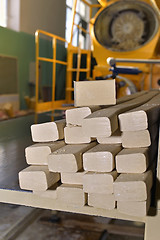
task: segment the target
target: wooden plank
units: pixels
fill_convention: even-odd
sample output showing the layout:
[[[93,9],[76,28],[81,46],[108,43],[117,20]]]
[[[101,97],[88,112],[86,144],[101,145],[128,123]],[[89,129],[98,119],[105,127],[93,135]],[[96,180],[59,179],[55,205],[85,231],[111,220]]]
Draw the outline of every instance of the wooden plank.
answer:
[[[103,144],[120,144],[122,143],[121,132],[120,133],[119,129],[113,133],[110,137],[102,136],[98,136],[97,139],[98,143]]]
[[[113,194],[101,194],[93,193],[89,193],[88,196],[88,205],[91,206],[98,208],[100,208],[110,210],[114,209],[116,206],[116,204],[115,199]]]
[[[65,145],[64,141],[57,141],[53,143],[38,143],[30,146],[26,148],[25,149],[25,155],[27,164],[32,165],[48,165],[48,156],[51,152],[55,151],[60,148],[64,146]]]
[[[60,180],[60,175],[57,173],[50,173],[47,166],[30,166],[19,172],[19,181],[20,187],[21,189],[39,191],[44,191]]]
[[[149,147],[151,144],[151,139],[150,134],[148,130],[143,130],[141,131],[137,131],[131,132],[133,131],[127,132],[123,132],[122,135],[122,146],[125,148],[136,148]]]
[[[82,124],[83,130],[86,134],[87,136],[94,137],[104,136],[107,137],[111,136],[113,132],[115,132],[118,128],[118,115],[124,112],[139,106],[150,100],[152,98],[158,94],[157,91],[152,91],[148,93],[134,99],[118,105],[104,109],[99,110],[91,114],[83,120]]]
[[[96,142],[94,142],[89,144],[73,145],[67,145],[59,149],[55,152],[51,153],[48,157],[48,166],[50,171],[53,172],[76,172],[82,169],[83,165],[82,156],[83,153],[96,145]]]
[[[114,191],[115,199],[118,201],[146,201],[148,196],[149,196],[150,192],[153,182],[153,175],[151,170],[148,170],[147,172],[139,174],[120,174],[117,178],[114,183]]]
[[[49,122],[38,124],[34,124],[31,126],[31,130],[32,138],[33,142],[47,142],[60,140],[64,138],[64,130],[65,124],[66,126],[65,120],[58,120],[60,121],[53,122]]]
[[[82,171],[84,170],[74,173],[64,173],[66,172],[61,173],[61,182],[65,184],[72,184],[83,185],[83,177],[86,172],[87,171]]]
[[[70,205],[74,207],[83,207],[87,202],[87,196],[83,191],[83,186],[79,185],[75,185],[63,184],[57,188],[57,200],[68,205]]]
[[[115,80],[100,80],[98,81],[78,81],[74,82],[74,105],[77,107],[85,106],[102,105],[112,105],[116,104],[115,84]]]
[[[83,164],[84,170],[88,171],[99,172],[111,172],[115,167],[115,156],[122,150],[121,145],[115,145],[117,144],[111,145],[103,144],[99,144],[97,145],[83,154]]]
[[[138,107],[127,112],[119,115],[119,117],[120,127],[121,131],[138,131],[147,129],[151,125],[155,124],[159,119],[160,115],[160,94],[159,94],[153,98],[142,106]]]
[[[118,173],[142,173],[146,171],[149,165],[148,148],[135,148],[131,149],[124,149],[116,155],[116,169]]]
[[[64,133],[65,143],[68,144],[82,144],[89,143],[91,142],[91,138],[85,135],[81,126],[75,126],[71,125],[64,128]]]
[[[83,188],[84,192],[88,193],[105,194],[113,194],[113,183],[117,177],[117,173],[118,172],[114,171],[110,173],[99,173],[89,172],[84,175],[83,180]]]

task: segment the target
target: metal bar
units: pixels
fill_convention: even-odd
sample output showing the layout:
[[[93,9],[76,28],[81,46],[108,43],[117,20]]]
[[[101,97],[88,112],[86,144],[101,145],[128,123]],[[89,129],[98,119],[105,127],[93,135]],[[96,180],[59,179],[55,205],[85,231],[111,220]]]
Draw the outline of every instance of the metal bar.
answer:
[[[90,7],[91,5],[88,1],[84,0],[81,1],[84,2],[86,5]]]
[[[71,33],[70,40],[69,44],[72,44],[73,36],[74,22],[76,12],[77,0],[74,0],[74,2],[72,10],[72,22]]]
[[[79,81],[80,76],[80,72],[81,58],[81,50],[80,46],[79,46],[77,58],[77,68],[76,81]]]
[[[67,64],[67,69],[69,69],[73,68],[73,53],[76,51],[74,49],[74,52],[72,51],[71,50],[71,46],[70,44],[67,50],[67,60],[68,66]],[[71,88],[72,86],[72,73],[71,71],[67,71],[67,75],[66,88]],[[72,98],[72,94],[70,92],[66,91],[66,102],[69,103],[71,102]]]
[[[39,99],[39,58],[38,60],[39,54],[39,34],[37,31],[35,35],[36,51],[36,77],[35,92],[35,107],[36,105],[37,106]],[[36,123],[38,121],[38,117],[36,113],[35,114],[35,119]],[[36,111],[36,107],[35,108],[35,113]]]
[[[98,8],[103,7],[99,4],[93,4],[89,6],[93,8]]]
[[[91,77],[90,76],[90,71],[91,67],[90,69],[91,61],[91,51],[88,51],[87,56],[87,68],[88,70],[86,76],[87,74],[87,78]]]
[[[88,31],[77,24],[74,23],[75,26],[79,29],[88,34],[90,33]]]
[[[80,68],[79,71],[82,72],[88,72],[90,70],[85,68]],[[69,68],[71,69],[67,69],[67,71],[75,72],[79,69],[75,68]]]
[[[143,63],[150,64],[160,64],[160,60],[152,59],[126,59],[116,58],[114,59],[116,62],[127,63],[136,63],[145,64]]]
[[[52,99],[53,105],[54,107],[55,96],[55,92],[56,78],[56,60],[55,62],[56,58],[56,47],[57,41],[54,37],[53,42],[53,60],[54,60],[53,64],[52,79]]]
[[[91,20],[92,17],[92,13],[93,9],[91,5],[90,9],[90,13],[89,14]]]
[[[152,85],[153,73],[152,75],[153,69],[153,64],[151,64],[150,67],[149,82],[149,87],[150,91],[152,89]]]
[[[67,62],[62,61],[54,59],[46,58],[42,57],[38,57],[38,60],[43,61],[57,63],[58,64],[67,65]]]

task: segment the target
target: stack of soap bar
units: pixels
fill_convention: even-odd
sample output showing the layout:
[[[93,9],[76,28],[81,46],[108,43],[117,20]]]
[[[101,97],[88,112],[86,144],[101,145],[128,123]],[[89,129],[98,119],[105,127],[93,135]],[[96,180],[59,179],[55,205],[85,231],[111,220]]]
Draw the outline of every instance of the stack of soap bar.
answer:
[[[114,194],[115,198],[117,201],[117,210],[126,214],[132,214],[132,212],[134,216],[145,216],[147,213],[150,201],[150,193],[153,182],[152,170],[148,170],[148,171],[144,173],[134,174],[120,174],[114,183]],[[133,209],[131,210],[130,208],[132,205]],[[142,207],[141,211],[139,211],[140,207]],[[135,211],[132,210],[134,209]]]
[[[56,191],[57,185],[60,180],[60,174],[56,173],[50,172],[48,168],[48,156],[53,152],[64,146],[65,146],[65,142],[58,139],[63,139],[64,135],[65,120],[60,120],[60,121],[44,123],[42,124],[35,124],[31,126],[31,130],[32,140],[38,143],[28,147],[25,149],[25,153],[26,161],[30,166],[19,172],[19,183],[21,188],[27,190],[33,191],[34,194],[37,194],[42,197],[56,199],[57,197]]]
[[[141,105],[145,103],[157,95],[157,92],[149,92],[149,93],[138,97],[135,99],[108,108],[99,110],[91,114],[85,118],[84,119],[82,123],[82,127],[87,136],[97,138],[102,136],[104,137],[108,137],[112,135],[118,128],[119,127],[118,120],[118,115]]]
[[[118,211],[124,214],[142,217],[147,215],[150,204],[151,194],[151,190],[153,183],[154,168],[152,163],[155,161],[157,149],[156,140],[158,136],[158,130],[160,107],[160,95],[158,91],[150,91],[136,94],[117,100],[117,105],[109,107],[104,105],[100,107],[95,96],[92,94],[96,100],[97,106],[89,106],[85,107],[84,102],[86,103],[88,99],[77,100],[83,107],[71,109],[66,111],[66,124],[65,120],[32,125],[31,130],[32,136],[32,140],[37,143],[25,149],[26,161],[30,166],[19,173],[19,182],[22,189],[29,190],[40,197],[42,201],[47,201],[49,198],[57,208],[69,209],[75,211],[79,209],[79,213],[87,209],[94,212],[93,208],[110,211],[117,208],[114,212]],[[98,95],[103,98],[103,94],[96,89]],[[78,83],[78,89],[82,90],[80,85],[84,83]],[[85,92],[81,92],[81,97],[85,96]],[[90,84],[88,81],[86,91]]]
[[[110,210],[115,208],[116,204],[115,199],[113,193],[113,183],[115,180],[117,176],[117,172],[115,171],[114,171],[110,173],[96,173],[90,172],[86,173],[83,177],[83,189],[85,193],[88,193],[88,205],[91,206],[98,208],[100,208]]]

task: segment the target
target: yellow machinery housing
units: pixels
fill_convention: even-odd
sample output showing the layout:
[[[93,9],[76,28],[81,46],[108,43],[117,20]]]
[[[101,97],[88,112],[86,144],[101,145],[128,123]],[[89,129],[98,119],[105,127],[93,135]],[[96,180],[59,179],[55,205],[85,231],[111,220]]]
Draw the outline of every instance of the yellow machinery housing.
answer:
[[[109,70],[110,66],[106,65],[106,60],[108,57],[134,59],[158,59],[160,56],[160,10],[159,12],[160,4],[158,1],[150,0],[99,0],[101,7],[95,16],[91,21],[90,27],[90,31],[93,47],[93,55],[97,62],[97,66],[95,66],[93,76],[104,76],[110,73]],[[121,63],[121,65],[138,67],[143,72],[138,75],[125,75],[125,77],[131,80],[136,86],[138,90],[141,90],[151,88],[160,88],[157,82],[160,78],[160,65],[156,64],[154,65],[133,63],[135,64],[127,63]],[[152,78],[152,85],[149,83]]]

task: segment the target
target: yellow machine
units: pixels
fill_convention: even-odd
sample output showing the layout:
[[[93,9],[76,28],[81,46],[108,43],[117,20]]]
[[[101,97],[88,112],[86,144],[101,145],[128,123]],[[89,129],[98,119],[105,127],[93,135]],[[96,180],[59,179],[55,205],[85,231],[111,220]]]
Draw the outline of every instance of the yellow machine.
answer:
[[[93,72],[93,77],[104,76],[110,73],[109,68],[111,67],[105,63],[108,57],[134,59],[156,59],[160,58],[160,1],[148,0],[99,0],[101,7],[92,20],[90,26],[90,31],[93,47],[93,55],[97,62]],[[137,75],[122,75],[124,76],[135,84],[138,90],[147,89],[150,87],[155,88],[159,88],[158,81],[160,78],[160,64],[155,64],[123,63],[119,64],[121,65],[137,67],[143,72]],[[152,79],[152,85],[149,84],[151,77]]]
[[[105,61],[110,57],[116,59],[124,59],[126,62],[121,61],[120,67],[124,68],[124,66],[138,69],[138,74],[128,74],[128,72],[120,72],[116,76],[116,81],[118,84],[117,98],[131,93],[130,91],[131,87],[137,90],[142,90],[154,88],[159,88],[160,82],[160,0],[98,0],[100,4],[92,4],[86,0],[81,0],[87,7],[89,11],[89,30],[81,25],[76,23],[76,12],[78,0],[73,0],[72,19],[72,24],[70,38],[69,42],[65,39],[50,33],[41,30],[37,30],[35,35],[36,45],[36,83],[35,106],[35,110],[36,114],[57,109],[64,109],[64,104],[73,103],[73,81],[77,81],[81,80],[80,73],[86,73],[86,79],[90,79],[91,65],[91,55],[94,57],[97,63],[93,69],[93,79],[100,78],[110,74],[111,76],[110,65]],[[39,95],[40,70],[39,66],[40,62],[47,62],[52,63],[52,98],[46,102],[44,99],[39,99]],[[65,99],[59,100],[55,100],[56,72],[57,65],[65,66],[66,70]],[[90,35],[92,42],[92,47],[90,46],[86,49],[81,49],[81,44],[77,47],[72,44],[75,28],[86,35]],[[52,47],[53,53],[51,58],[46,58],[40,55],[40,37],[43,35],[52,39]],[[67,52],[66,61],[59,60],[57,54],[57,41],[65,44]],[[74,65],[74,56],[77,56],[77,66]],[[85,66],[81,63],[84,56],[86,60]],[[126,85],[119,85],[122,81]],[[141,58],[145,61],[140,62]],[[93,11],[97,8],[97,12]],[[94,16],[92,14],[96,12]]]

